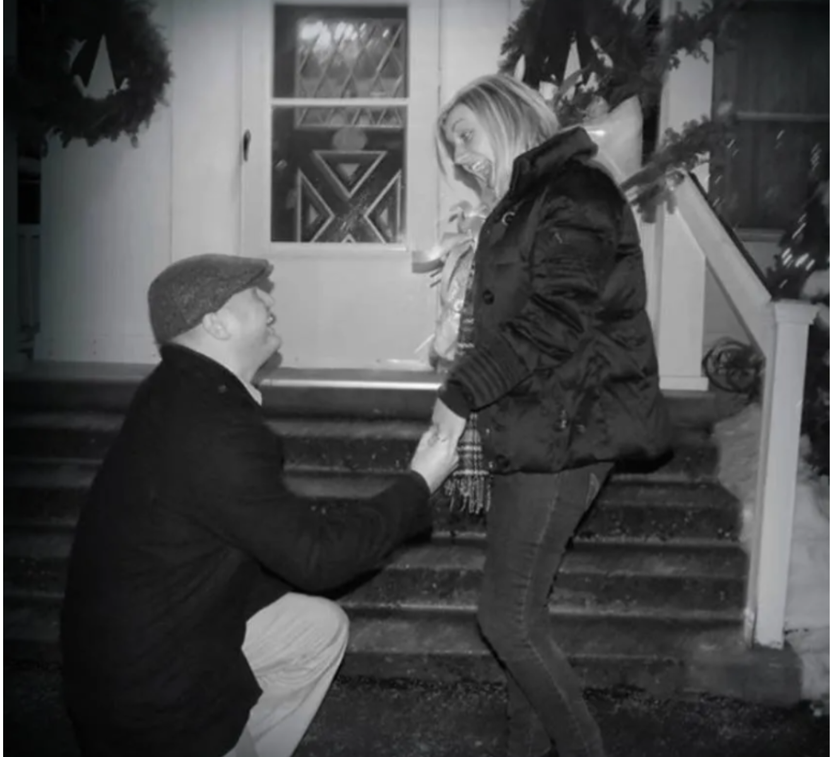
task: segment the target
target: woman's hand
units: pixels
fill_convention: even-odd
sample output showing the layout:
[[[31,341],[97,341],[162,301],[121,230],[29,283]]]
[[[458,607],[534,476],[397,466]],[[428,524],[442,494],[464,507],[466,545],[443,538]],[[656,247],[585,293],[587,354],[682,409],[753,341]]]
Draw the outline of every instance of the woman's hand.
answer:
[[[410,469],[423,477],[431,493],[435,492],[457,465],[459,460],[455,441],[439,436],[434,426],[423,434],[410,464]]]
[[[442,400],[438,399],[434,407],[432,418],[432,423],[435,428],[439,438],[450,440],[453,444],[457,443],[465,428],[467,423],[466,419],[456,414],[446,406]]]

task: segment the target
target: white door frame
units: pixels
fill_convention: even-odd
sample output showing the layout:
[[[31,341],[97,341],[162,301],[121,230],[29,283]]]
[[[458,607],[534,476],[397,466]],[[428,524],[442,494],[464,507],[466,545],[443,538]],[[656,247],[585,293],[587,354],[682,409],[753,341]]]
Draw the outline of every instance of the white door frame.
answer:
[[[399,105],[406,106],[405,180],[406,240],[398,245],[271,242],[271,112],[273,104],[335,104],[324,100],[275,100],[272,96],[273,56],[273,0],[244,0],[242,26],[242,89],[240,137],[251,131],[247,162],[242,160],[241,145],[240,254],[270,258],[284,278],[277,286],[277,314],[280,319],[280,290],[283,294],[286,365],[299,367],[426,368],[425,350],[416,349],[433,333],[436,295],[426,276],[411,272],[412,251],[435,245],[438,234],[439,202],[439,171],[433,139],[440,98],[440,0],[409,0],[408,5],[408,97],[399,99],[348,100],[346,104]],[[390,0],[324,1],[293,0],[286,5],[343,6],[391,6]],[[299,288],[309,295],[302,300]]]
[[[387,255],[391,252],[410,255],[412,250],[426,248],[435,243],[438,219],[438,168],[433,142],[433,130],[439,107],[440,72],[439,51],[440,0],[409,0],[408,5],[409,97],[392,100],[350,100],[348,105],[403,105],[407,107],[406,140],[406,243],[397,245],[348,245],[349,253],[364,256]],[[276,257],[313,254],[342,256],[344,244],[270,243],[270,173],[268,169],[271,139],[273,21],[271,15],[275,0],[245,0],[242,36],[242,87],[241,134],[251,133],[247,162],[243,163],[242,175],[240,248],[244,254],[267,247],[269,255]],[[292,0],[291,5],[338,6],[387,6],[389,0],[326,0],[322,2]],[[297,104],[324,105],[334,103],[321,99],[297,101]]]

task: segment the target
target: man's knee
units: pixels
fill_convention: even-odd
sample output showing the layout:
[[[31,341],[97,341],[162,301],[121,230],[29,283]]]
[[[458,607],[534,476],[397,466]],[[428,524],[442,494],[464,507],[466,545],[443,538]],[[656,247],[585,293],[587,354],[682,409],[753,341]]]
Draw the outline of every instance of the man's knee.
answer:
[[[314,629],[313,636],[319,640],[323,648],[329,650],[336,656],[342,656],[348,642],[349,620],[345,612],[336,602],[320,597],[303,595],[301,601],[303,614],[309,627]]]
[[[318,610],[320,617],[320,622],[331,633],[332,644],[345,650],[348,641],[349,631],[349,619],[347,615],[340,605],[335,602],[322,598],[318,597],[314,600],[320,603]]]

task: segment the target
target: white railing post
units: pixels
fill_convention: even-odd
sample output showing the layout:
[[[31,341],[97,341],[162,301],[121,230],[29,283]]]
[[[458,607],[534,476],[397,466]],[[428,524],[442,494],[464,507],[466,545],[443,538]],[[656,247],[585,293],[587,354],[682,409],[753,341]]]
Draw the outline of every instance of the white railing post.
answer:
[[[655,325],[657,350],[660,368],[660,387],[664,390],[687,391],[707,391],[709,381],[703,374],[701,364],[703,355],[706,266],[705,250],[696,249],[685,221],[678,212],[670,213],[663,207],[657,211],[663,218],[657,222],[662,235],[657,246],[658,263],[660,275],[657,319]]]
[[[748,639],[759,645],[781,648],[783,640],[795,503],[804,380],[808,331],[816,313],[815,306],[800,302],[783,301],[769,303],[771,323],[770,338],[766,353],[760,454],[749,581],[746,628]]]
[[[677,212],[669,213],[664,205],[658,212],[663,218],[656,228],[655,253],[658,292],[654,298],[658,307],[655,322],[655,332],[660,370],[660,385],[663,390],[702,391],[708,390],[708,380],[701,369],[705,332],[706,250],[699,254],[689,248],[687,233]],[[661,137],[669,127],[679,132],[688,121],[710,114],[712,109],[713,75],[713,42],[704,41],[701,48],[706,57],[680,53],[678,65],[665,76],[660,102],[659,131]],[[661,17],[665,19],[682,10],[694,15],[705,7],[704,0],[661,0]],[[708,187],[708,168],[705,164],[694,170],[704,188]]]

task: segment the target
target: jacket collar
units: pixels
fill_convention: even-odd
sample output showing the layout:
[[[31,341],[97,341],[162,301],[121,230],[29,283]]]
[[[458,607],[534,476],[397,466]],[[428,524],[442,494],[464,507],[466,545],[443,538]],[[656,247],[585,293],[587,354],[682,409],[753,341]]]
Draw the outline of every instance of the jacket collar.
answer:
[[[590,159],[597,153],[597,146],[582,127],[575,127],[562,130],[545,142],[519,156],[514,162],[510,186],[508,194],[514,196],[523,194],[541,179],[549,178],[551,174],[558,172],[568,162],[573,159]]]
[[[175,344],[165,344],[160,349],[162,364],[191,380],[197,382],[207,389],[221,395],[244,398],[259,405],[255,397],[245,385],[243,381],[232,372],[216,361],[196,351],[184,346]]]

